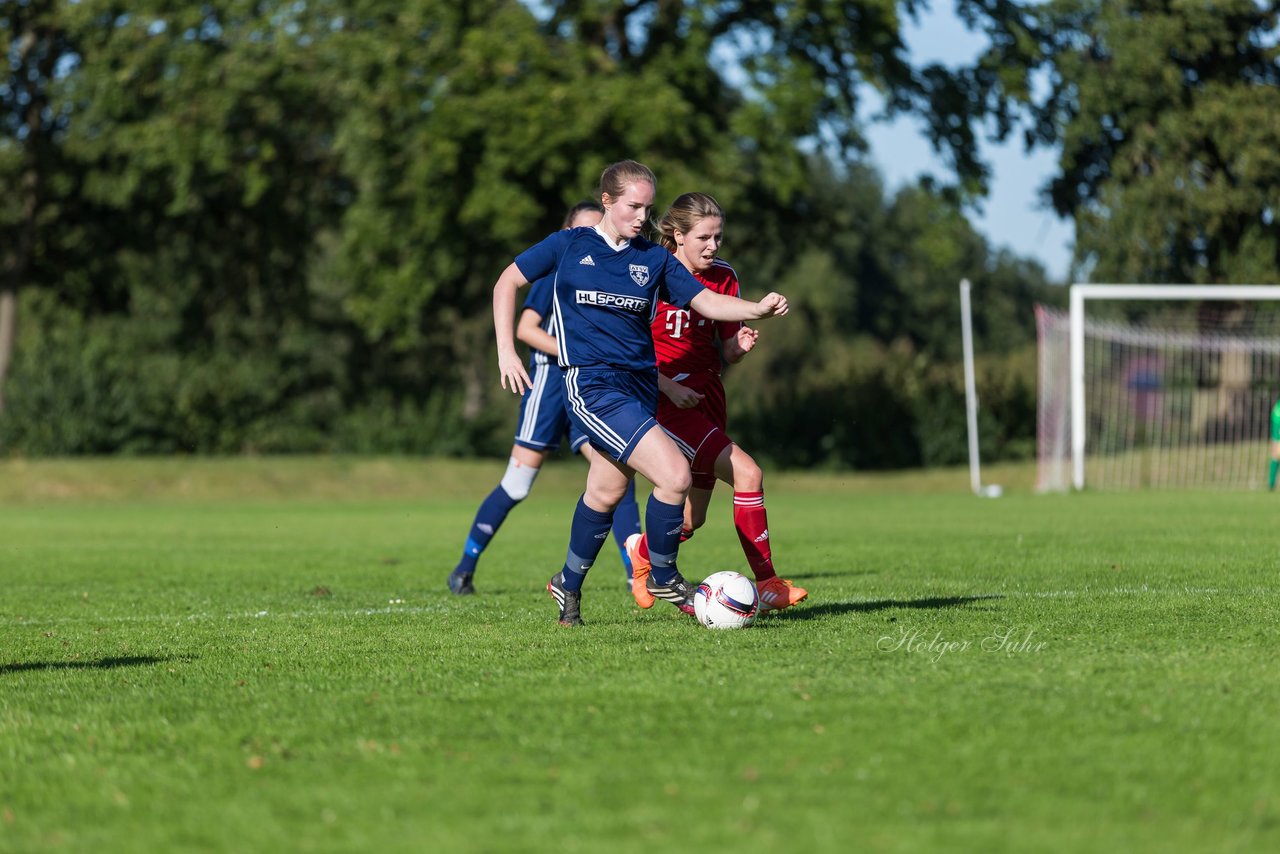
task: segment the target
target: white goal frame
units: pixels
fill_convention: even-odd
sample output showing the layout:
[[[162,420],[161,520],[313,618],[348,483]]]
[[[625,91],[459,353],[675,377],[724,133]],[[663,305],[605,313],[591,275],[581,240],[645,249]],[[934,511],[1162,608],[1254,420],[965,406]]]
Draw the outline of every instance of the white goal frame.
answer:
[[[1069,332],[1072,460],[1073,484],[1078,491],[1085,486],[1085,434],[1086,424],[1085,397],[1085,356],[1084,349],[1086,300],[1094,299],[1131,300],[1160,300],[1179,301],[1192,300],[1235,301],[1280,300],[1280,285],[1163,285],[1073,284],[1069,290]]]

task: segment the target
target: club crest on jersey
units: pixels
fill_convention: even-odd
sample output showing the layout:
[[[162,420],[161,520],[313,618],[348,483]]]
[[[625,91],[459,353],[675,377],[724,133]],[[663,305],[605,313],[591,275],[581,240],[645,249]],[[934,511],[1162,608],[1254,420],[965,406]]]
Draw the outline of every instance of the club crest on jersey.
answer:
[[[649,268],[644,265],[630,264],[629,269],[630,275],[633,281],[638,285],[642,287],[646,285],[649,280]]]

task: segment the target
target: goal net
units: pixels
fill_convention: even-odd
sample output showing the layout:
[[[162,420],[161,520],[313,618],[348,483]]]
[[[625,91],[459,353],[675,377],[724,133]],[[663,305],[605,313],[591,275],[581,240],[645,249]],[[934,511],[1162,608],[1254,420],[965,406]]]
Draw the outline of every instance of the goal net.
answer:
[[[1270,413],[1280,394],[1280,325],[1275,304],[1258,301],[1280,299],[1280,286],[1129,286],[1073,285],[1070,312],[1036,306],[1039,357],[1037,441],[1039,491],[1066,491],[1070,486],[1103,489],[1171,488],[1257,489],[1265,484],[1270,450]],[[1136,313],[1132,303],[1097,304],[1102,300],[1163,300]],[[1127,319],[1134,313],[1146,315],[1141,321]]]

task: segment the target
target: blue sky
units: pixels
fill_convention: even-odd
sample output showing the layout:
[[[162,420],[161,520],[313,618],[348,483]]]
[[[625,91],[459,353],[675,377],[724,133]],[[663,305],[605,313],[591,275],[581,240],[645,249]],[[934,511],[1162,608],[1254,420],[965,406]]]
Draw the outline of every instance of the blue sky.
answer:
[[[1056,150],[1038,149],[1028,156],[1019,137],[999,145],[983,143],[982,155],[992,168],[992,188],[981,213],[971,212],[971,220],[993,245],[1007,247],[1020,255],[1039,260],[1054,280],[1066,280],[1075,228],[1039,202],[1037,192],[1056,168]],[[870,125],[868,132],[873,158],[892,190],[926,173],[948,178],[950,172],[930,147],[919,120],[904,117],[892,123]],[[983,46],[983,36],[969,32],[952,12],[950,0],[935,0],[935,9],[922,15],[919,23],[904,27],[913,63],[937,61],[951,66],[971,60]]]

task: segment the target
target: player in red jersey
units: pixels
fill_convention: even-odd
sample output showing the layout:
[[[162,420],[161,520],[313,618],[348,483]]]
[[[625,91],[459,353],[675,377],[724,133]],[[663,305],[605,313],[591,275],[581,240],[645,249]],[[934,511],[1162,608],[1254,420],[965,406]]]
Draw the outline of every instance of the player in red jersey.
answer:
[[[756,344],[758,332],[740,322],[716,322],[693,311],[660,301],[651,324],[659,374],[658,422],[691,462],[692,484],[685,506],[683,540],[703,524],[717,478],[733,487],[733,518],[746,558],[755,576],[762,609],[781,609],[799,603],[808,592],[777,576],[773,566],[763,491],[763,474],[757,463],[726,434],[727,410],[721,375],[722,360],[737,364]],[[700,193],[688,193],[677,198],[659,224],[661,241],[706,288],[738,298],[740,284],[733,268],[717,257],[722,242],[724,213],[713,197]],[[643,582],[650,563],[646,536],[635,533],[625,541],[633,570],[632,594],[641,608],[650,608],[654,601]]]

